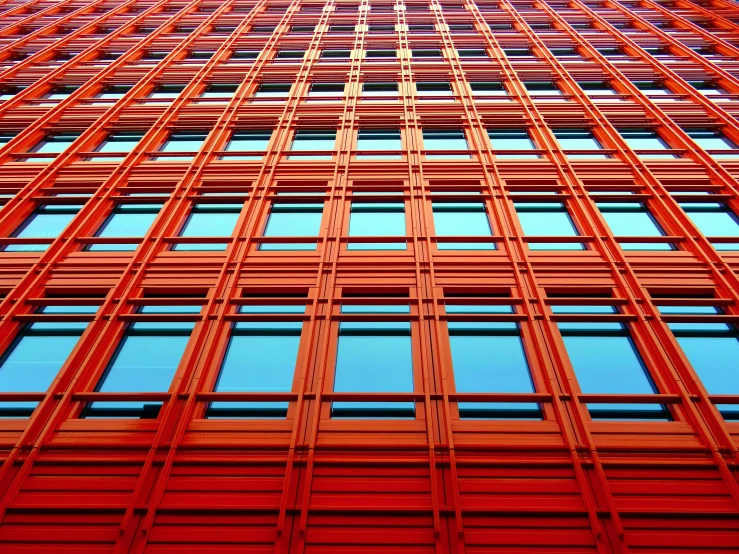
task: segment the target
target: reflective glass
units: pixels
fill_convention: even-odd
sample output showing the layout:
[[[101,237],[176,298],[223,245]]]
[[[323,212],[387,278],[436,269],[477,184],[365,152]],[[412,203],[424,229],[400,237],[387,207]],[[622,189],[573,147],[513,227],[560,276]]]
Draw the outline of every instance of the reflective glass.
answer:
[[[382,237],[391,236],[404,237],[406,233],[404,203],[364,203],[352,202],[349,226],[349,237],[356,237],[371,236]],[[351,250],[406,250],[406,242],[386,242],[382,243],[350,242],[347,248]]]
[[[194,206],[179,236],[184,237],[231,237],[241,210],[241,205],[200,204]],[[225,250],[227,244],[207,243],[177,243],[172,250]]]
[[[515,207],[522,228],[525,235],[534,237],[559,236],[578,236],[579,234],[572,221],[563,203],[516,203]],[[528,248],[534,250],[583,250],[585,247],[583,243],[528,242]]]
[[[434,227],[437,236],[492,236],[491,226],[483,203],[451,203],[433,202],[433,209]],[[488,250],[497,248],[495,243],[456,242],[452,243],[446,242],[437,242],[437,248],[442,249]]]
[[[389,324],[364,322],[341,322],[340,327],[334,386],[335,392],[413,392],[413,376],[411,347],[410,324],[406,322],[401,322]],[[414,406],[412,402],[333,402],[332,415],[336,417],[414,417]]]
[[[323,211],[323,204],[273,204],[263,235],[267,237],[318,237]],[[316,250],[316,243],[261,243],[259,250]]]
[[[448,326],[456,391],[464,393],[517,393],[534,392],[533,385],[526,357],[516,323],[500,322],[484,322],[480,324],[464,322],[449,322]],[[541,418],[539,406],[535,403],[525,403],[507,402],[503,403],[459,402],[460,417],[525,418]]]
[[[161,204],[123,204],[116,207],[94,236],[107,238],[118,237],[143,237],[154,222],[161,208]],[[138,243],[129,243],[109,244],[97,243],[86,246],[86,250],[93,251],[129,251],[134,250],[138,247]]]
[[[271,322],[267,324],[260,322],[238,322],[233,328],[226,355],[223,361],[215,389],[218,392],[289,392],[292,387],[302,326],[302,322]],[[285,417],[287,410],[288,402],[284,401],[276,402],[212,402],[209,408],[208,417]]]

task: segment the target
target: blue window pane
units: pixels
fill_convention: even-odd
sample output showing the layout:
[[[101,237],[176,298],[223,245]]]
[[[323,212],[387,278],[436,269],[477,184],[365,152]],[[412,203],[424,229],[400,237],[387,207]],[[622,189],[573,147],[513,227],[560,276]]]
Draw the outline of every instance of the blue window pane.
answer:
[[[620,237],[642,236],[646,237],[657,236],[664,236],[664,232],[644,205],[639,203],[626,203],[610,204],[602,203],[598,206],[606,222],[615,236]],[[625,250],[671,250],[675,248],[670,243],[620,243],[621,247]]]
[[[406,231],[404,207],[403,203],[352,203],[349,227],[349,237],[373,236],[377,237],[396,236],[405,236]],[[405,242],[393,243],[351,243],[347,244],[349,250],[403,250],[407,248]]]
[[[333,152],[336,139],[336,131],[324,131],[298,130],[295,135],[291,148],[292,152],[309,151],[326,151],[330,153],[322,155],[320,154],[310,155],[292,155],[287,158],[289,159],[318,160],[328,160],[332,159]]]
[[[720,132],[721,131],[702,129],[690,129],[685,131],[696,143],[704,149],[709,151],[720,150],[736,150],[738,146]],[[727,158],[732,159],[739,157],[739,153],[711,153],[711,156],[718,159],[723,159]]]
[[[196,205],[193,210],[180,234],[181,237],[228,237],[232,235],[240,213],[241,205],[221,205]],[[175,245],[172,249],[181,251],[222,250],[226,249],[226,244],[202,243],[181,243]]]
[[[550,308],[553,313],[558,314],[573,314],[577,313],[586,314],[584,313],[593,314],[609,314],[618,313],[617,307],[610,305],[580,305],[576,306],[566,305],[551,305]]]
[[[44,154],[58,154],[65,151],[79,136],[75,134],[63,133],[56,133],[58,134],[49,135],[40,141],[30,152]],[[57,156],[41,157],[28,158],[27,161],[40,162],[52,162]]]
[[[41,333],[31,330],[24,331],[8,349],[0,359],[0,392],[42,392],[46,391],[69,356],[79,339],[80,332],[88,324],[84,323],[81,330],[71,330],[54,333],[49,331]],[[37,406],[37,402],[0,402],[0,417],[28,417]],[[54,327],[59,328],[58,322]]]
[[[235,155],[223,156],[227,160],[257,160],[262,158],[262,153],[267,150],[268,143],[271,137],[271,131],[238,131],[233,134],[231,139],[226,146],[225,151],[230,152],[259,152],[259,155]]]
[[[104,153],[129,153],[136,147],[143,137],[143,133],[115,133],[108,136],[106,140],[94,151]],[[104,156],[106,157],[91,158],[101,161],[119,161],[125,158],[122,156],[114,156],[116,157]]]
[[[652,150],[663,150],[671,148],[655,131],[641,129],[627,130],[619,130],[622,137],[628,145],[628,146],[637,151]],[[649,153],[646,152],[638,154],[642,157],[653,158],[675,158],[680,157],[675,154],[671,154]]]
[[[579,235],[564,205],[560,203],[517,203],[515,206],[524,234],[528,236],[575,236]],[[530,250],[584,250],[584,243],[535,243],[527,243]]]
[[[334,387],[335,392],[413,392],[413,379],[410,326],[407,322],[388,326],[365,322],[353,325],[342,323],[340,329]],[[339,417],[412,417],[414,413],[414,406],[412,402],[333,402],[332,415]]]
[[[264,324],[257,322],[237,323],[234,328],[215,388],[216,392],[289,392],[292,387],[302,326],[301,322],[285,322],[280,329],[265,329]],[[208,417],[285,417],[288,406],[288,402],[214,402],[210,405]]]
[[[323,204],[273,204],[263,236],[268,237],[318,237],[323,210]],[[316,243],[264,243],[260,245],[260,250],[316,250]]]
[[[739,237],[739,221],[736,216],[726,205],[719,203],[708,203],[704,204],[696,203],[685,203],[680,205],[701,233],[707,237]],[[737,249],[735,245],[730,245],[718,243],[714,245],[717,249]]]
[[[268,313],[281,314],[304,314],[306,310],[306,305],[242,305],[237,312],[247,314],[264,314]]]
[[[168,391],[189,339],[189,332],[152,333],[140,332],[142,327],[137,324],[135,328],[127,332],[96,390],[100,392],[164,392]],[[136,417],[147,418],[156,417],[162,402],[129,401],[125,402],[102,401],[91,403],[86,412],[87,417]]]
[[[533,150],[536,148],[527,131],[522,129],[488,129],[487,132],[497,158],[502,159],[536,159],[540,157],[538,154],[514,153],[507,153],[504,151],[519,150]]]
[[[485,208],[483,203],[442,203],[434,202],[433,207],[433,214],[435,231],[437,236],[492,236],[492,232]],[[436,246],[441,249],[495,249],[496,245],[492,243],[453,243],[439,242]]]
[[[99,305],[49,305],[47,306],[43,306],[39,311],[39,313],[50,314],[93,314],[97,312],[100,307]]]
[[[410,306],[406,305],[351,305],[343,304],[341,307],[341,313],[406,313],[404,314],[410,313]]]
[[[469,153],[459,154],[434,154],[430,151],[439,150],[443,151],[448,150],[452,151],[457,150],[462,150],[467,151],[469,147],[464,134],[463,130],[437,130],[423,129],[423,137],[424,147],[427,152],[426,157],[430,159],[468,159],[471,157]]]
[[[564,342],[568,355],[582,392],[596,394],[652,394],[657,392],[631,339],[624,329],[620,332],[582,335],[577,335],[578,331],[563,331],[571,327],[560,325]],[[611,418],[618,417],[618,412],[624,412],[620,417],[631,418],[666,418],[665,408],[657,404],[588,404],[592,417]],[[577,323],[577,326],[590,332],[594,327],[590,324]],[[622,324],[615,324],[622,328]]]
[[[510,331],[495,329],[501,325],[482,323],[489,328],[475,329],[467,323],[449,322],[449,331],[456,392],[505,393],[517,393],[534,392],[533,385],[525,353],[515,323]],[[509,402],[503,403],[459,402],[460,417],[512,417],[541,418],[538,404]]]
[[[739,395],[739,372],[736,368],[736,360],[739,360],[739,341],[733,329],[724,324],[690,323],[681,326],[677,324],[669,324],[680,346],[709,394],[716,394]],[[739,419],[739,404],[716,405],[726,419]]]
[[[589,130],[563,129],[553,131],[563,150],[601,150],[602,146],[595,138]],[[567,153],[569,159],[603,159],[609,156],[595,153],[591,154],[583,154]]]
[[[48,205],[40,207],[13,233],[12,237],[25,238],[56,238],[68,225],[81,207],[76,205]],[[48,248],[48,244],[32,244],[22,245],[6,245],[4,251],[44,251]]]
[[[131,205],[119,205],[107,219],[95,236],[107,238],[118,237],[143,237],[146,233],[158,215],[161,205]],[[138,246],[138,242],[128,244],[91,244],[86,248],[90,251],[128,251],[135,250]]]
[[[710,315],[723,313],[720,309],[714,306],[656,306],[661,314],[705,314]]]
[[[362,153],[365,151],[375,151],[379,150],[386,151],[401,151],[402,147],[400,131],[396,130],[360,130],[358,135],[357,146],[357,159],[401,159],[401,154],[387,153],[372,155]]]
[[[470,305],[446,304],[445,309],[447,314],[463,314],[486,313],[500,313],[509,314],[516,313],[512,305]]]
[[[194,155],[201,147],[206,138],[208,133],[202,132],[173,132],[165,143],[159,148],[159,152],[170,153],[188,153],[188,155],[182,156],[172,156],[160,157],[156,159],[174,161],[182,161],[191,160]]]

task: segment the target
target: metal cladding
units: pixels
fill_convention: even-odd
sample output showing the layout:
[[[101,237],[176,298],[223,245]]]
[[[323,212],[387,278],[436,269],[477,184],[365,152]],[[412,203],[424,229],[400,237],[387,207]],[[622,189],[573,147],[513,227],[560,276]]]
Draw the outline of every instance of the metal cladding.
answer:
[[[739,6],[728,0],[58,0],[0,1],[0,552],[407,554],[724,554],[739,552],[739,365],[715,345],[732,338],[739,311]],[[597,335],[609,339],[592,348],[574,340]],[[615,342],[632,356],[630,366],[616,356]]]

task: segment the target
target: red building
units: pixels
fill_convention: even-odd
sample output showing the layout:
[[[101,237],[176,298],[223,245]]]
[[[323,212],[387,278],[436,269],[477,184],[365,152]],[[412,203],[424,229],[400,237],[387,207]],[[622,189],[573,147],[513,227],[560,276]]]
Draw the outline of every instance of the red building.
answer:
[[[0,2],[0,316],[0,552],[524,554],[698,554],[739,552],[739,279],[739,7],[727,0],[360,0],[28,0]]]

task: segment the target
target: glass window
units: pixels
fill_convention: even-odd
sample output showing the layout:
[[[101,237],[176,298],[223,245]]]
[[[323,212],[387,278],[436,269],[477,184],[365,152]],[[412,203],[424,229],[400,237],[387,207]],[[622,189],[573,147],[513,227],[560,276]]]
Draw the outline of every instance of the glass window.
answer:
[[[242,204],[195,204],[192,209],[185,224],[180,232],[179,237],[228,237],[232,235],[242,207]],[[183,251],[226,250],[227,243],[178,243],[173,246],[173,250]]]
[[[166,100],[172,100],[177,97],[185,89],[184,85],[160,85],[154,89],[148,96],[149,99]]]
[[[739,237],[739,220],[727,205],[723,203],[711,202],[698,202],[694,203],[682,202],[680,205],[701,233],[710,240],[713,237]],[[712,245],[718,250],[739,250],[739,242],[735,243],[721,243],[717,242]]]
[[[739,395],[739,371],[736,371],[736,362],[739,358],[739,335],[733,326],[723,323],[694,323],[672,323],[668,324],[687,358],[709,394]],[[739,420],[739,404],[716,405],[725,419]],[[705,313],[705,310],[701,312],[687,310],[684,308],[712,308],[715,314],[718,310],[714,307],[697,307],[679,307],[681,313]],[[671,310],[666,310],[661,306],[660,313],[676,313]]]
[[[231,59],[236,60],[254,60],[258,58],[260,51],[256,50],[251,51],[249,50],[235,50],[232,55]]]
[[[122,237],[142,238],[151,226],[163,205],[159,204],[119,204],[96,232],[95,237],[107,238]],[[131,251],[136,249],[140,243],[96,243],[90,244],[84,249],[90,251]]]
[[[128,153],[132,151],[142,139],[145,133],[139,132],[116,132],[109,135],[95,150],[95,152],[106,153]],[[90,159],[98,161],[113,162],[123,161],[124,156],[106,156],[104,157],[95,157]]]
[[[739,153],[722,153],[713,151],[733,150],[737,150],[737,145],[717,130],[703,129],[686,129],[686,133],[702,148],[708,151],[713,158],[720,159],[735,159],[739,157]]]
[[[569,159],[603,159],[609,157],[605,154],[601,153],[571,153],[566,151],[588,150],[589,151],[601,150],[602,146],[589,130],[577,129],[555,129],[554,134]]]
[[[83,206],[77,205],[52,205],[46,204],[38,207],[13,233],[12,237],[23,238],[57,238]],[[46,244],[9,244],[4,247],[3,251],[16,252],[45,251],[50,245]]]
[[[360,129],[358,133],[357,146],[357,159],[401,159],[401,154],[396,152],[402,151],[401,135],[399,130]],[[372,154],[364,154],[363,151],[392,151],[392,153]]]
[[[62,86],[55,88],[50,92],[41,97],[45,100],[50,100],[54,102],[41,102],[37,104],[40,106],[44,106],[53,105],[59,102],[68,98],[73,92],[77,90],[77,87]]]
[[[464,393],[521,393],[534,392],[530,371],[521,340],[518,324],[513,322],[467,322],[449,321],[448,326],[456,392]],[[541,418],[540,406],[535,403],[505,402],[464,402],[460,401],[458,405],[461,418]]]
[[[403,202],[372,203],[358,202],[352,202],[349,226],[349,237],[405,237],[406,231],[404,206]],[[350,242],[347,247],[350,250],[406,250],[406,242]]]
[[[277,203],[272,206],[263,237],[315,237],[319,236],[324,204],[289,204]],[[302,242],[298,243],[280,242],[264,242],[260,244],[259,250],[315,250],[317,246],[315,242]]]
[[[214,99],[207,102],[198,102],[201,104],[206,104],[226,102],[231,99],[238,89],[239,84],[211,84],[201,93],[200,98],[209,99]]]
[[[646,129],[619,129],[618,131],[629,147],[636,151],[639,156],[649,158],[673,159],[680,156],[672,153],[661,153],[653,151],[670,149],[671,147],[654,131]]]
[[[376,59],[380,61],[390,61],[396,59],[397,55],[396,51],[391,49],[385,50],[376,49],[374,50],[367,50],[365,55],[368,61],[372,61]]]
[[[507,48],[503,50],[507,57],[524,57],[531,56],[531,52],[529,48]]]
[[[671,101],[675,101],[674,92],[667,88],[663,85],[655,82],[636,82],[635,85],[646,95],[652,99],[660,102]]]
[[[615,98],[611,99],[607,98],[603,99],[597,97],[609,97],[619,95],[611,86],[604,82],[578,82],[579,85],[589,97],[593,97],[596,102],[605,100],[612,101],[616,100],[620,101],[620,98]]]
[[[36,154],[55,154],[48,157],[42,156],[38,156],[26,158],[26,161],[47,163],[55,160],[57,154],[64,152],[79,136],[78,134],[68,133],[54,133],[46,136],[34,147],[28,152]]]
[[[127,86],[112,85],[105,88],[99,93],[95,97],[96,99],[107,100],[117,100],[123,97],[133,87]],[[93,104],[97,104],[94,101]]]
[[[586,394],[652,394],[658,392],[627,329],[623,324],[615,322],[593,323],[580,322],[572,323],[559,322],[559,327],[569,358],[582,392]],[[670,419],[669,413],[663,405],[656,404],[600,403],[588,403],[588,407],[591,417],[599,419]]]
[[[281,83],[261,83],[254,95],[255,98],[283,98],[288,96],[293,84]]]
[[[302,322],[238,322],[233,326],[226,354],[223,361],[215,388],[215,392],[290,392],[292,388],[302,326]],[[208,410],[208,417],[276,417],[283,418],[287,415],[288,402],[249,401],[245,402],[212,402]],[[275,313],[284,313],[278,309],[283,306],[275,306]]]
[[[441,58],[442,56],[441,51],[437,49],[412,49],[412,58]]]
[[[103,376],[95,389],[96,392],[168,392],[194,327],[194,322],[159,322],[147,321],[133,323],[127,329]],[[135,418],[148,419],[157,417],[162,403],[145,401],[96,401],[88,405],[83,413],[83,417],[122,418]],[[150,310],[143,306],[139,313],[179,313],[167,307],[157,306]],[[191,309],[185,313],[192,313]]]
[[[563,93],[553,82],[525,82],[524,84],[530,96],[535,99],[540,99],[549,100],[554,99],[551,97],[562,97]]]
[[[726,90],[709,81],[710,82],[689,82],[689,84],[704,95],[715,101],[730,101],[731,98]],[[720,98],[723,96],[727,96],[727,98]]]
[[[417,94],[420,100],[436,100],[440,98],[449,100],[453,99],[453,91],[450,83],[446,82],[417,82],[416,85]]]
[[[534,150],[536,148],[527,131],[523,129],[488,129],[487,132],[497,159],[536,159],[540,157],[538,154],[514,153],[509,153],[506,151]]]
[[[485,49],[458,49],[457,52],[460,58],[483,58],[488,59],[488,54]]]
[[[73,350],[88,322],[36,322],[25,326],[0,358],[0,392],[45,392],[51,384]],[[29,417],[39,403],[34,401],[17,401],[15,402],[0,402],[0,417],[7,418]]]
[[[190,161],[197,152],[202,146],[208,134],[207,132],[197,131],[176,131],[171,133],[166,142],[159,148],[159,152],[166,153],[181,153],[186,154],[181,156],[158,156],[154,158],[169,161]]]
[[[373,83],[365,82],[362,86],[362,97],[391,97],[396,98],[398,95],[398,84],[394,82],[390,83]]]
[[[501,82],[470,82],[470,87],[474,96],[479,100],[484,100],[488,97],[505,97],[506,101],[508,98],[508,93],[507,91]]]
[[[321,60],[339,60],[341,61],[350,59],[350,50],[323,50],[321,53]]]
[[[259,160],[263,157],[262,153],[266,151],[272,134],[272,130],[267,130],[261,131],[257,130],[241,131],[237,130],[233,134],[225,148],[225,152],[258,152],[258,155],[233,155],[223,156],[223,159],[231,161],[244,160]]]
[[[563,237],[580,236],[564,204],[560,202],[516,202],[515,208],[525,236],[536,237]],[[585,247],[583,243],[573,242],[528,242],[528,248],[532,250],[583,250]]]
[[[665,235],[663,230],[644,204],[636,202],[624,202],[622,203],[598,203],[597,205],[615,237],[656,237]],[[620,247],[625,250],[675,250],[674,245],[663,242],[647,243],[621,242]]]
[[[326,151],[330,153],[324,154],[290,155],[287,159],[318,160],[331,160],[336,139],[336,130],[330,130],[322,131],[316,130],[297,130],[295,134],[291,148],[291,152],[314,151]]]
[[[344,94],[344,83],[312,83],[309,90],[308,97],[313,99],[318,98],[329,98],[339,100]]]
[[[469,147],[463,130],[443,129],[423,129],[423,135],[424,147],[427,159],[471,159],[470,153],[457,154],[445,153],[433,153],[433,151],[457,151],[461,150],[468,151]]]
[[[481,202],[436,202],[432,204],[434,224],[436,236],[446,237],[483,236],[492,236],[492,229],[485,209],[485,205]],[[496,249],[496,244],[491,242],[458,242],[437,242],[437,248],[453,250],[489,250]]]
[[[339,328],[339,337],[334,384],[334,392],[374,393],[393,392],[413,392],[413,375],[410,322],[376,322],[341,322]],[[410,402],[332,402],[332,417],[382,417],[391,418],[414,417],[414,404]]]

